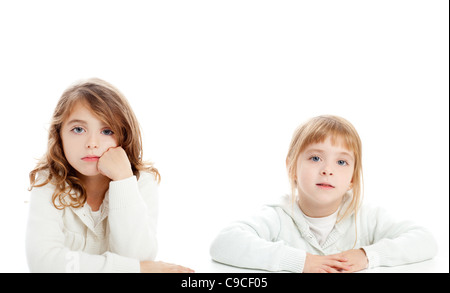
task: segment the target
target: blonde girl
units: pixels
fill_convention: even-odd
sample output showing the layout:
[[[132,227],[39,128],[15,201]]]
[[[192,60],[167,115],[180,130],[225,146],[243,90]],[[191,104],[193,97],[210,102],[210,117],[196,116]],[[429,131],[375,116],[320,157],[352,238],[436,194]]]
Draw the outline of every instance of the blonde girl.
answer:
[[[426,229],[409,222],[397,222],[388,216],[384,210],[361,205],[362,193],[362,147],[359,135],[351,123],[339,116],[323,115],[311,119],[297,128],[292,138],[286,160],[287,171],[291,187],[291,194],[281,198],[279,202],[263,207],[260,213],[246,220],[234,223],[222,230],[213,242],[210,251],[212,258],[219,262],[235,266],[273,271],[310,272],[352,272],[380,266],[394,266],[427,260],[436,254],[437,246],[433,237]]]
[[[92,78],[72,85],[61,96],[54,111],[49,130],[47,152],[30,173],[30,206],[26,240],[26,248],[28,264],[31,272],[188,272],[192,270],[176,265],[154,261],[157,251],[156,228],[158,205],[157,189],[161,176],[153,165],[143,161],[141,133],[138,122],[126,98],[112,85],[100,79]]]

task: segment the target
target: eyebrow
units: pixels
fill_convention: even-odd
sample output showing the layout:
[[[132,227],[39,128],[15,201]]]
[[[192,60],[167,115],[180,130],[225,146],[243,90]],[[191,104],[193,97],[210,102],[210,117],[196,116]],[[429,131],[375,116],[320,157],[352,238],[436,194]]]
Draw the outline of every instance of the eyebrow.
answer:
[[[325,151],[320,149],[306,149],[306,151],[304,152],[311,153],[321,153],[321,154],[325,153]],[[354,157],[350,154],[352,153],[347,152],[343,151],[345,152],[339,152],[338,155],[344,155],[349,157],[352,158]]]
[[[324,151],[319,149],[306,149],[305,152],[312,153],[324,153]]]
[[[353,158],[353,155],[347,152],[340,152],[339,155],[342,155],[347,156],[351,158]]]
[[[65,124],[66,126],[70,125],[77,124],[85,126],[88,126],[88,122],[84,120],[78,119],[73,119],[69,121]],[[109,128],[112,127],[107,124],[103,122],[100,123],[102,123],[101,127],[105,127]]]
[[[87,124],[87,122],[83,120],[77,119],[72,119],[74,120],[69,120],[71,121],[67,122],[67,125],[72,124]]]

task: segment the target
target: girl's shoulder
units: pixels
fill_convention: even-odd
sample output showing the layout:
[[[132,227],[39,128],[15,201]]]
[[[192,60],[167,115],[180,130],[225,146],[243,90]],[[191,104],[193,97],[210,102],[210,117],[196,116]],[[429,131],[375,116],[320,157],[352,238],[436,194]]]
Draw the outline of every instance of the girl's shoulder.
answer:
[[[154,175],[153,173],[148,172],[144,171],[140,171],[138,180],[137,181],[138,188],[142,196],[148,200],[157,200],[157,199],[159,192],[159,183],[157,179]]]
[[[374,226],[380,226],[393,223],[398,222],[397,218],[385,208],[381,206],[368,203],[364,203],[361,207],[358,214],[358,218],[360,219],[361,224],[365,225]]]
[[[51,197],[55,191],[56,187],[55,185],[50,182],[46,182],[47,180],[48,179],[42,176],[39,176],[37,179],[35,184],[30,191],[31,191],[31,197],[41,197],[39,198],[46,197]]]
[[[266,204],[264,207],[265,214],[269,217],[273,219],[277,219],[278,223],[294,223],[301,226],[304,225],[304,219],[300,210],[298,206],[295,202],[290,194],[285,194],[277,198],[276,198],[274,202]]]
[[[30,213],[37,213],[42,215],[46,215],[48,216],[56,214],[61,214],[63,211],[63,209],[57,209],[54,204],[53,196],[55,192],[56,188],[52,183],[48,183],[44,185],[37,187],[33,187],[30,193],[29,199],[30,209]],[[55,199],[56,202],[59,203],[58,199]]]
[[[380,206],[369,203],[365,203],[361,205],[359,212],[360,216],[367,217],[378,217],[382,216],[387,215],[387,210],[384,208]]]

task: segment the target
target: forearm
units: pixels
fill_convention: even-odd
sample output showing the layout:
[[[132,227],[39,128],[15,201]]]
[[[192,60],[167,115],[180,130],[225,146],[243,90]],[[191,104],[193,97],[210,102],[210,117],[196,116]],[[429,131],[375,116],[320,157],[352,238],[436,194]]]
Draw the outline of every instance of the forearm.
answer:
[[[110,251],[123,256],[134,258],[140,260],[154,260],[157,251],[156,228],[156,206],[148,207],[142,198],[135,176],[123,180],[111,183],[110,188],[109,211],[108,219],[110,230],[110,235],[109,239]]]
[[[27,256],[30,272],[35,273],[39,272],[46,273],[113,273],[124,272],[128,273],[135,272],[139,272],[139,261],[131,258],[127,258],[119,255],[108,252],[101,255],[94,255],[78,251],[72,251],[66,247],[51,245],[53,246],[44,248],[41,246],[37,249],[31,249],[28,245],[27,250]],[[36,242],[33,246],[37,247]]]
[[[437,252],[437,245],[432,235],[423,228],[418,227],[395,238],[384,238],[371,245],[362,247],[366,253],[369,263],[369,268],[372,268],[380,266],[395,266],[418,262],[424,261],[435,256]]]
[[[248,229],[241,224],[239,224],[222,231],[216,238],[212,244],[210,250],[211,257],[218,262],[240,267],[258,269],[272,271],[281,271],[302,272],[306,256],[306,252],[300,249],[293,248],[286,245],[280,241],[274,242],[259,237],[252,229]]]
[[[371,244],[361,246],[366,253],[369,263],[369,268],[381,266],[394,266],[423,261],[434,257],[437,252],[437,244],[432,234],[427,229],[407,221],[399,222],[391,222],[388,220],[381,222],[383,218],[379,219],[379,228],[374,231],[374,238]]]

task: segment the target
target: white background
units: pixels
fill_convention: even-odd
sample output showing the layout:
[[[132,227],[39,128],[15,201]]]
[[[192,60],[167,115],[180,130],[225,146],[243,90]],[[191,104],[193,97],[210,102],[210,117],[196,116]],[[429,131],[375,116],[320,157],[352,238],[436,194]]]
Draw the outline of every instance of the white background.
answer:
[[[383,206],[400,219],[412,220],[429,228],[438,239],[440,250],[438,257],[445,261],[442,270],[448,272],[449,206],[449,76],[448,1],[279,1],[132,1],[6,1],[0,0],[0,111],[1,139],[0,272],[27,272],[24,245],[28,192],[28,173],[46,150],[48,125],[55,105],[64,89],[81,78],[99,77],[112,83],[122,91],[130,102],[142,126],[144,139],[144,157],[154,162],[161,174],[158,259],[191,267],[199,272],[203,263],[209,260],[209,245],[214,236],[228,223],[251,213],[264,203],[273,200],[289,190],[285,166],[285,156],[294,129],[308,118],[321,114],[333,114],[345,117],[355,125],[363,141],[365,201]]]

